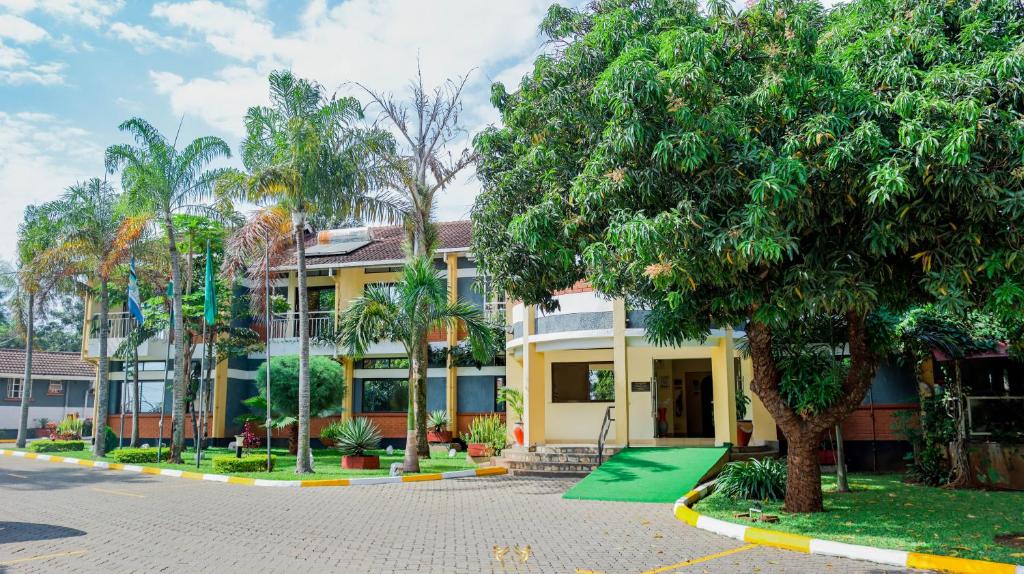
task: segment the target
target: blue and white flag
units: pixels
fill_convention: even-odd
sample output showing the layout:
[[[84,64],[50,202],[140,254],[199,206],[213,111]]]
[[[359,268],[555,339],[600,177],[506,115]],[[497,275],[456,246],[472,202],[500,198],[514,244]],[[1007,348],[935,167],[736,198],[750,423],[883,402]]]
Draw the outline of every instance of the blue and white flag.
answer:
[[[140,325],[144,324],[144,317],[141,306],[138,282],[135,265],[135,260],[133,255],[130,263],[130,267],[128,287],[128,303],[129,311]]]

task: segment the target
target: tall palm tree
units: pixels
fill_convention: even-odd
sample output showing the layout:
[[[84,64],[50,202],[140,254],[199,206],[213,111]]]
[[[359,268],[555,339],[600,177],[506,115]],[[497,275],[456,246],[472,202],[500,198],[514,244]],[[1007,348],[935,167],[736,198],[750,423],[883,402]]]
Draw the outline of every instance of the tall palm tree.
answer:
[[[392,287],[369,286],[364,295],[353,300],[340,317],[336,343],[347,348],[355,357],[365,353],[371,344],[388,340],[401,342],[410,358],[409,377],[410,401],[414,419],[419,420],[426,417],[425,409],[414,398],[420,389],[425,389],[426,380],[422,376],[420,366],[428,361],[428,356],[420,351],[420,343],[432,329],[454,328],[463,323],[467,330],[472,353],[478,361],[485,362],[493,358],[498,342],[498,333],[492,324],[485,319],[480,309],[462,299],[450,303],[445,279],[434,267],[430,257],[419,256],[404,266],[400,281]],[[416,447],[418,430],[416,425],[410,425],[403,465],[405,472],[419,472],[419,460]]]
[[[108,184],[96,177],[85,182],[72,185],[61,198],[45,205],[43,210],[57,231],[53,244],[38,256],[37,263],[54,280],[74,280],[81,289],[96,296],[99,302],[99,333],[98,376],[96,393],[97,419],[94,424],[96,435],[94,450],[96,457],[105,455],[105,442],[102,438],[107,416],[109,377],[109,298],[112,276],[120,265],[128,260],[133,242],[142,235],[147,221],[141,217],[126,217],[122,197]]]
[[[381,131],[359,129],[356,124],[362,117],[362,107],[356,99],[329,97],[320,84],[294,76],[290,71],[274,71],[269,76],[271,106],[250,107],[245,117],[246,134],[241,147],[243,164],[248,173],[235,172],[222,178],[220,189],[226,196],[241,198],[259,204],[272,204],[290,213],[297,269],[300,354],[297,474],[311,472],[309,437],[310,410],[309,363],[309,323],[304,229],[310,216],[340,219],[354,217],[363,219],[397,221],[403,209],[387,195],[371,193],[376,186],[377,166],[373,165],[374,150],[391,140]]]
[[[184,445],[184,421],[186,380],[189,370],[185,364],[184,325],[182,310],[181,261],[173,219],[176,213],[197,212],[219,217],[221,212],[200,203],[211,194],[215,183],[227,170],[208,168],[215,159],[231,157],[230,147],[220,138],[209,136],[197,138],[179,150],[176,141],[170,141],[148,122],[140,118],[133,118],[121,124],[119,129],[132,135],[136,145],[120,144],[107,147],[105,161],[107,170],[111,173],[122,167],[122,186],[132,205],[162,226],[167,240],[173,286],[172,306],[174,315],[173,333],[174,345],[174,368],[172,419],[173,430],[170,457],[173,462],[182,462],[181,456]]]
[[[398,135],[396,145],[381,148],[380,162],[388,169],[388,186],[407,204],[405,222],[411,256],[418,257],[432,254],[436,248],[437,232],[433,225],[436,198],[465,169],[475,161],[475,154],[466,146],[456,154],[451,153],[450,146],[466,138],[465,131],[459,125],[462,108],[461,95],[468,78],[463,77],[448,81],[430,91],[424,87],[422,73],[418,65],[416,77],[410,82],[410,94],[406,100],[359,85],[381,111],[381,119],[390,125]],[[430,455],[426,435],[426,419],[416,418],[415,423],[418,429],[419,442],[417,448],[421,456]],[[415,394],[419,412],[426,412],[426,393]],[[417,343],[418,352],[425,355],[429,349],[429,340],[425,337]],[[427,362],[423,360],[419,377],[426,380]]]

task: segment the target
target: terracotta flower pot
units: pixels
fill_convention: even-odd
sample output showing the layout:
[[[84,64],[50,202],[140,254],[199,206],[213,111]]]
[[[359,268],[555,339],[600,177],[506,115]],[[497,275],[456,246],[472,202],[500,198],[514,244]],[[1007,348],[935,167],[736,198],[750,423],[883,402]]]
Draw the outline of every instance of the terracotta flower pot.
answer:
[[[344,469],[380,469],[379,456],[366,455],[366,456],[342,456],[341,467]]]
[[[737,425],[737,446],[742,447],[747,447],[752,436],[752,431],[753,429],[752,424],[745,422],[739,422]]]
[[[428,431],[427,438],[429,443],[450,443],[452,440],[452,432],[447,430],[441,431]]]
[[[469,456],[474,457],[486,457],[490,455],[490,449],[489,445],[482,443],[468,443],[467,448],[467,452]]]
[[[334,440],[329,438],[324,437],[320,437],[319,439],[321,444],[325,447],[330,448],[334,446],[336,444]]]
[[[35,431],[35,436],[38,438],[47,438],[51,436],[51,430],[46,428],[36,428]]]
[[[520,421],[515,423],[513,431],[513,435],[516,443],[519,447],[524,445],[524,434],[523,423]]]

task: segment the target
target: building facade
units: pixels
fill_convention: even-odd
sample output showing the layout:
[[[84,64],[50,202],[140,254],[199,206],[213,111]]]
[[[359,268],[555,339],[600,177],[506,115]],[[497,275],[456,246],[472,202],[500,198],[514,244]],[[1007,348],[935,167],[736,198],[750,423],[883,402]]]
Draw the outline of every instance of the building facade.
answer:
[[[79,353],[33,351],[32,382],[29,392],[29,429],[42,429],[47,422],[57,422],[70,415],[85,418],[91,417],[93,402],[93,389],[96,373],[94,366],[84,361]],[[20,349],[0,349],[0,390],[3,399],[0,403],[0,438],[15,438],[19,424],[21,399],[26,387],[24,379],[25,351]]]

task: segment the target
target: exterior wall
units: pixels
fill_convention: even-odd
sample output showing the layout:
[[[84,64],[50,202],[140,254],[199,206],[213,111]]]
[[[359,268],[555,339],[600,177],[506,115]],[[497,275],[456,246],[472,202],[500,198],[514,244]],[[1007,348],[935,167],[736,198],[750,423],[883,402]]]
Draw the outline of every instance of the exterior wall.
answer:
[[[75,414],[82,418],[90,418],[91,414],[86,407],[86,398],[91,382],[87,381],[56,379],[45,379],[34,376],[29,404],[29,428],[40,428],[39,420],[45,418],[49,422],[58,422],[69,414]],[[7,377],[0,378],[0,431],[12,430],[16,431],[20,422],[20,399],[7,399]],[[48,388],[51,381],[59,381],[64,383],[64,394],[54,395],[47,394]]]
[[[160,415],[156,413],[145,413],[139,415],[140,429],[140,440],[151,442],[155,441],[159,434],[159,423]],[[107,423],[117,436],[121,436],[121,415],[108,415]],[[123,433],[124,445],[128,444],[131,434],[132,414],[125,414],[124,419]],[[165,414],[164,423],[164,442],[169,441],[172,435],[171,414],[168,410]],[[194,436],[193,432],[191,415],[186,412],[185,421],[185,438],[190,441]],[[213,415],[207,415],[207,428],[212,428],[214,420]]]

